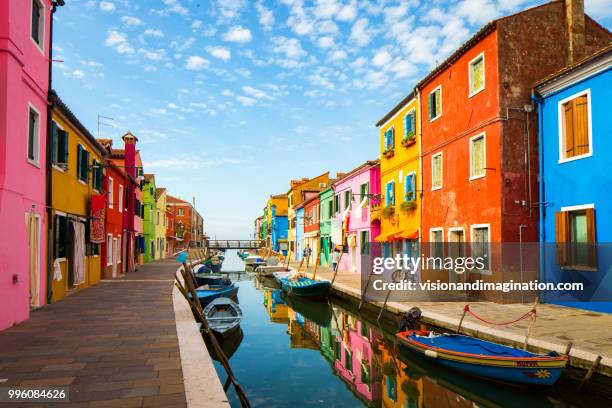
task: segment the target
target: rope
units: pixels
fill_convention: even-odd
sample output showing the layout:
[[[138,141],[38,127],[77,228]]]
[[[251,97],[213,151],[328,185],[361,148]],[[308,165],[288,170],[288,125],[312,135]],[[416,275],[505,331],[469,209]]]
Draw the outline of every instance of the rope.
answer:
[[[511,321],[498,323],[487,320],[477,315],[469,309],[469,305],[466,304],[463,311],[468,313],[477,319],[485,323],[498,326],[503,326],[510,325],[530,317],[535,320],[536,316],[536,310],[537,309],[533,308],[529,311],[523,315],[516,319]]]

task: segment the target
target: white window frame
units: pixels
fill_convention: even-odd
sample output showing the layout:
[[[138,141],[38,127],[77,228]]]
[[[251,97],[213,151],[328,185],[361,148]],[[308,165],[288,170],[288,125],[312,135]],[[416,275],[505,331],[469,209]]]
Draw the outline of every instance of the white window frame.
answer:
[[[489,269],[479,270],[477,269],[473,269],[469,272],[474,273],[479,273],[485,275],[492,275],[491,267],[492,263],[491,244],[491,230],[490,223],[483,223],[481,224],[470,224],[470,249],[472,253],[472,251],[474,240],[474,230],[481,228],[487,228],[488,234],[487,242],[488,250],[488,261]]]
[[[558,102],[558,130],[559,152],[559,164],[581,159],[593,156],[592,125],[592,112],[591,93],[591,89],[587,88],[568,97]],[[567,158],[564,157],[564,124],[565,116],[563,108],[563,105],[571,100],[583,95],[587,95],[587,102],[588,106],[587,113],[589,152],[584,154]]]
[[[442,189],[443,185],[443,150],[432,155],[431,162],[431,167],[432,175],[431,182],[432,188],[431,186],[431,191],[439,190]],[[440,186],[434,186],[434,180],[435,182],[434,175],[434,160],[437,156],[441,158],[441,163],[440,170],[441,174],[440,181]]]
[[[481,178],[486,177],[487,156],[486,153],[486,131],[473,136],[469,139],[470,167],[470,173],[469,180],[475,180]],[[483,138],[484,146],[484,162],[483,173],[478,175],[474,175],[473,160],[473,141],[482,137]]]
[[[26,141],[26,158],[27,162],[39,168],[40,168],[40,149],[41,145],[40,141],[41,137],[41,127],[42,117],[40,112],[30,101],[28,104],[27,119],[27,123],[26,130],[27,128]],[[34,159],[30,159],[28,156],[29,144],[30,122],[30,112],[33,111],[37,116],[35,134],[35,140]]]
[[[122,239],[121,235],[118,235],[116,239],[117,241],[117,247],[121,252],[122,250]],[[117,256],[117,264],[121,264],[122,262],[122,256]]]
[[[112,177],[108,177],[108,190],[107,194],[108,206],[111,209],[115,208],[114,207],[114,180]]]
[[[107,234],[106,243],[106,253],[107,259],[106,266],[112,266],[113,254],[113,238],[112,234]]]
[[[393,187],[393,194],[394,202],[392,205],[388,205],[389,200],[388,197],[385,197],[385,207],[393,206],[394,208],[395,204],[395,185]],[[385,194],[386,194],[388,190],[387,187],[389,184],[395,184],[395,182],[394,178],[391,179],[385,183]]]
[[[588,209],[593,209],[595,208],[594,203],[590,203],[592,204],[586,204],[570,206],[561,207],[559,211],[565,212],[578,211]]]
[[[469,80],[468,87],[468,99],[484,90],[486,86],[485,63],[485,56],[483,51],[474,58],[468,62],[468,76]],[[472,67],[473,63],[479,59],[482,58],[483,79],[483,83],[481,88],[476,90],[472,90],[472,80],[473,82],[472,73]]]
[[[118,208],[119,212],[123,212],[123,185],[121,184],[119,184],[119,188],[118,193],[119,194],[118,201]]]
[[[429,229],[429,234],[430,252],[430,256],[433,248],[432,244],[433,245],[435,244],[439,241],[433,241],[433,236],[435,232],[441,232],[442,242],[441,240],[442,246],[442,252],[441,256],[443,259],[445,255],[444,240],[444,228],[442,227],[434,227]]]
[[[428,95],[428,102],[429,100],[429,96],[434,93],[438,90],[440,91],[440,110],[437,115],[433,118],[429,119],[429,123],[430,122],[433,122],[442,116],[443,108],[442,110],[443,103],[442,86],[441,84],[434,88]],[[427,117],[429,118],[429,111],[427,113]],[[429,105],[428,108],[429,109]]]
[[[44,55],[45,51],[46,37],[46,8],[44,2],[40,0],[35,0],[39,5],[41,10],[40,17],[39,31],[39,35],[40,45],[32,38],[32,8],[33,2],[30,2],[29,27],[28,36],[32,42],[40,52]]]
[[[395,148],[395,126],[394,124],[390,126],[383,132],[383,143],[384,151],[388,151],[396,149]],[[386,147],[386,137],[387,131],[391,131],[392,135],[392,147]]]
[[[463,227],[450,227],[448,228],[447,229],[447,242],[450,243],[451,243],[450,237],[452,232],[457,232],[459,231],[463,233],[463,235],[464,241],[466,237],[465,232],[465,228]]]
[[[405,113],[403,121],[404,127],[405,125],[405,118],[410,115],[414,113],[415,119],[414,124],[415,122],[415,129],[413,129],[416,137],[416,128],[417,124],[416,111],[416,107],[414,107],[410,109]],[[404,134],[406,131],[405,126],[404,128]],[[406,137],[404,136],[402,139],[403,139]]]

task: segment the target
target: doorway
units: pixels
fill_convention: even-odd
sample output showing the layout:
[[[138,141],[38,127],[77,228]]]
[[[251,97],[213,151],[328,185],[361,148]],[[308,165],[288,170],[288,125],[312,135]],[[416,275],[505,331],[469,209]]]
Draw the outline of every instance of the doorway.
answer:
[[[112,269],[112,274],[113,278],[117,278],[117,272],[119,256],[119,247],[117,237],[113,238],[113,248]]]
[[[40,280],[40,228],[41,220],[40,215],[32,213],[26,214],[29,255],[28,259],[29,267],[29,284],[30,306],[34,307],[39,306],[40,292],[39,284]]]
[[[449,256],[453,259],[464,258],[466,253],[465,244],[465,233],[463,228],[450,228],[448,232],[449,250]],[[459,274],[452,270],[449,273],[449,282],[456,282],[459,280],[463,281],[465,279],[459,279]]]

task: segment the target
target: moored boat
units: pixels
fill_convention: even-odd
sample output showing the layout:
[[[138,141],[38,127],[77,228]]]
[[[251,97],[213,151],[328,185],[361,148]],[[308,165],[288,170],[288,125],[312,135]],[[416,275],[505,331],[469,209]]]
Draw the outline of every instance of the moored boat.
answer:
[[[238,291],[238,287],[232,283],[231,285],[208,285],[201,288],[196,289],[196,292],[202,306],[206,306],[208,304],[213,300],[221,297],[236,298]],[[191,297],[191,294],[188,295]]]
[[[204,313],[210,329],[222,337],[228,337],[234,332],[239,329],[239,325],[242,318],[242,311],[237,303],[226,297],[220,297],[211,301],[204,309]]]
[[[286,267],[283,265],[277,265],[273,266],[267,265],[263,265],[256,268],[255,267],[255,272],[256,272],[261,276],[273,276],[274,271],[275,272],[291,272],[293,268]]]
[[[216,274],[204,273],[206,274],[194,274],[194,276],[198,286],[209,285],[231,285],[231,280],[224,275]]]
[[[331,282],[324,280],[319,281],[304,277],[300,277],[293,279],[290,277],[285,277],[283,278],[277,278],[283,291],[290,295],[306,297],[326,297],[329,293],[331,289]]]
[[[547,355],[537,354],[464,335],[454,334],[437,334],[429,331],[407,330],[396,334],[402,345],[415,352],[421,354],[442,365],[467,374],[492,380],[524,385],[537,386],[549,386],[554,384],[559,378],[567,362],[567,356],[551,353]]]

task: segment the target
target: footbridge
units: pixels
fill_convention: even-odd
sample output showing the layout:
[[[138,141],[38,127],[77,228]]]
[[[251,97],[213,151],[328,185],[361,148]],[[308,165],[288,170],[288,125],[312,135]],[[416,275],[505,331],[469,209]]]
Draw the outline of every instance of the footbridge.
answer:
[[[229,249],[259,249],[264,247],[265,242],[262,240],[208,240],[205,242],[205,246],[210,249],[228,250]]]

